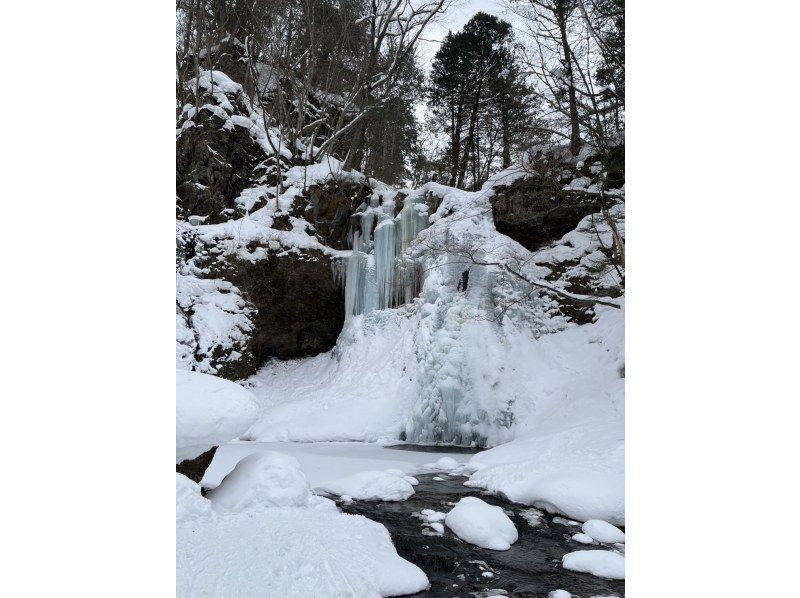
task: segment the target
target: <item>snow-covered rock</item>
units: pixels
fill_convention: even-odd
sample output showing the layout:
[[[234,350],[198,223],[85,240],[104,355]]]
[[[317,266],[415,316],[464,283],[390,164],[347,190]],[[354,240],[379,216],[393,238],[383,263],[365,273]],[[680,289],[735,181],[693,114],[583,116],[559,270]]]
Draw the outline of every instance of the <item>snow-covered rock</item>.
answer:
[[[237,511],[279,507],[302,507],[307,505],[311,496],[309,484],[297,460],[293,457],[276,452],[268,451],[252,454],[242,459],[214,490],[210,491],[207,495],[216,510]]]
[[[207,374],[176,370],[176,462],[194,458],[214,447],[238,437],[246,431],[256,418],[258,410],[255,398],[250,391],[235,383]]]
[[[572,594],[562,589],[552,590],[548,595],[548,598],[571,598]]]
[[[384,471],[364,471],[333,481],[327,482],[319,486],[319,490],[340,496],[348,495],[354,499],[361,500],[403,501],[414,494],[414,487],[404,477]]]
[[[508,550],[513,543],[517,541],[518,535],[516,528],[511,520],[499,506],[490,505],[477,497],[463,497],[446,516],[445,523],[458,537],[465,541],[478,546],[494,550]]]
[[[594,539],[590,536],[584,533],[575,533],[571,538],[575,541],[584,544],[594,544]]]
[[[586,573],[600,577],[610,579],[625,579],[625,560],[624,556],[616,552],[601,550],[583,550],[566,554],[562,559],[562,564],[565,569]]]
[[[595,540],[602,543],[625,543],[625,534],[621,530],[605,521],[593,519],[583,523],[582,528],[583,532]]]
[[[459,465],[457,461],[451,457],[443,457],[434,462],[433,468],[438,470],[449,471],[457,468]]]

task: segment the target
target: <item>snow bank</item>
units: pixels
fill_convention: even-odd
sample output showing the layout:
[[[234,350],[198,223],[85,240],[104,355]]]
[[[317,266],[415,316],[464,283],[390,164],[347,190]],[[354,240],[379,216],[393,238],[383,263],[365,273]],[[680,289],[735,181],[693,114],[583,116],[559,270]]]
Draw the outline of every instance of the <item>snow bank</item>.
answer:
[[[502,494],[512,501],[541,508],[582,521],[601,519],[617,525],[624,525],[624,378],[619,374],[624,363],[624,309],[598,308],[598,317],[595,323],[540,337],[535,352],[526,356],[535,366],[539,379],[532,391],[534,411],[528,415],[521,405],[519,437],[513,441],[473,456],[466,466],[474,472],[466,485]]]
[[[605,521],[594,519],[585,522],[582,526],[583,532],[595,540],[602,543],[625,543],[625,534],[621,530]]]
[[[255,419],[258,411],[255,398],[249,391],[235,383],[207,374],[176,370],[176,443],[177,447],[176,462],[194,458],[214,447],[226,442],[243,434]]]
[[[503,512],[502,508],[488,504],[477,497],[463,497],[446,516],[445,523],[458,537],[465,541],[487,549],[498,550],[508,550],[513,543],[518,540],[518,533],[511,519]]]
[[[200,486],[182,474],[176,473],[176,519],[179,524],[183,522],[208,516],[211,514],[211,502],[202,496],[200,490]]]
[[[324,596],[330,598],[392,596],[416,593],[429,587],[427,577],[421,569],[398,556],[385,527],[364,517],[310,509],[277,508],[256,512],[235,513],[218,517],[212,521],[201,519],[177,525],[177,597],[182,598],[205,596],[245,597],[258,596],[293,597]]]
[[[300,507],[308,505],[310,494],[309,484],[297,460],[290,456],[271,451],[262,453],[254,453],[242,459],[217,487],[207,495],[215,509],[233,511],[250,510],[277,507]]]
[[[341,479],[323,484],[317,489],[340,496],[347,495],[354,499],[361,500],[403,501],[415,493],[411,483],[402,476],[384,471],[363,471]]]
[[[384,526],[360,516],[341,514],[331,501],[310,495],[304,474],[292,457],[273,452],[247,456],[207,499],[201,496],[199,486],[178,473],[176,480],[177,526],[177,597],[188,598],[203,596],[248,597],[255,596],[295,597],[322,596],[336,598],[392,596],[416,593],[429,587],[426,575],[419,568],[399,557]]]
[[[592,574],[598,577],[610,579],[625,579],[625,558],[620,554],[615,552],[602,550],[584,550],[566,554],[562,559],[562,564],[564,568],[574,571]]]

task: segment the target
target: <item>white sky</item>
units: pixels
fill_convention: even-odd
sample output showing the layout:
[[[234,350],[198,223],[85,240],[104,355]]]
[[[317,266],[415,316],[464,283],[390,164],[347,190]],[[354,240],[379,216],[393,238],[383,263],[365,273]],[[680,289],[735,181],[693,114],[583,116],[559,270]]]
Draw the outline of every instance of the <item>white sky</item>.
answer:
[[[477,12],[485,12],[513,22],[513,15],[509,15],[504,6],[503,0],[455,0],[454,4],[445,13],[439,22],[428,26],[423,35],[424,39],[441,41],[445,36],[448,30],[457,31]],[[420,42],[419,63],[420,67],[427,73],[434,56],[439,47],[438,43],[427,41]]]
[[[449,30],[454,32],[460,30],[473,15],[482,11],[502,18],[514,24],[514,14],[509,14],[502,0],[455,0],[438,22],[428,26],[422,36],[426,40],[442,40]],[[435,54],[438,50],[439,44],[434,41],[421,41],[419,43],[418,64],[427,76]],[[415,113],[418,121],[423,122],[427,119],[427,107],[423,101],[416,106]],[[425,145],[436,144],[437,141],[429,140]],[[437,142],[443,142],[443,138]]]

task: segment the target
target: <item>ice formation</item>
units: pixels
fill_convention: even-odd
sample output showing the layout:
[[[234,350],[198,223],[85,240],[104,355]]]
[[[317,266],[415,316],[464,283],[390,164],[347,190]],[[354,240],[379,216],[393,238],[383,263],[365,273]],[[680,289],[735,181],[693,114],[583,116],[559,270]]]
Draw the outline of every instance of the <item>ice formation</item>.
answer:
[[[345,288],[345,309],[347,318],[368,313],[377,309],[385,309],[410,302],[418,292],[416,263],[404,256],[414,239],[429,223],[428,206],[425,196],[408,197],[402,208],[395,217],[395,204],[393,198],[373,197],[370,206],[362,206],[358,227],[353,231],[352,252],[344,267]]]

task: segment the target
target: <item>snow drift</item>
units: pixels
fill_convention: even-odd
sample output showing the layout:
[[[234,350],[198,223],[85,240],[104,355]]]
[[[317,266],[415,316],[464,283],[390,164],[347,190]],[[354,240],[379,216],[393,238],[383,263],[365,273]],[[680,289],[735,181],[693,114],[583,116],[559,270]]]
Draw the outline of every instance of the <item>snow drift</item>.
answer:
[[[207,374],[176,370],[176,441],[177,449],[176,462],[195,458],[213,447],[231,440],[245,432],[255,419],[258,409],[255,399],[252,393],[238,384]]]

